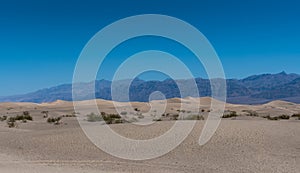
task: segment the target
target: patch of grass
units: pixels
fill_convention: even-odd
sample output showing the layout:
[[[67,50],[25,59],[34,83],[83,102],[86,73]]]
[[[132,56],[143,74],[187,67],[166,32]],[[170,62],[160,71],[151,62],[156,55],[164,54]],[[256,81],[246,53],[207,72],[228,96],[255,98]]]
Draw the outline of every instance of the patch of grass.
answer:
[[[238,116],[236,112],[234,111],[230,111],[230,113],[229,114],[225,114],[221,117],[224,118],[228,118],[237,117]]]

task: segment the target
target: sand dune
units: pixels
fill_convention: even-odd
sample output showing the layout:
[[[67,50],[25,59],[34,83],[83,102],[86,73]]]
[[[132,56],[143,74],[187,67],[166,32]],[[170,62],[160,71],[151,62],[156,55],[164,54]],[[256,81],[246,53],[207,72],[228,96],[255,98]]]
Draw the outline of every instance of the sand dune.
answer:
[[[55,117],[63,115],[72,114],[74,111],[72,102],[58,101],[51,103],[36,104],[30,103],[0,103],[0,116],[6,115],[11,116],[20,115],[24,111],[29,111],[35,121],[24,123],[18,122],[18,128],[8,128],[5,121],[0,122],[0,172],[6,173],[49,172],[89,172],[168,172],[218,172],[234,172],[238,173],[243,172],[279,172],[298,173],[300,169],[300,136],[300,121],[293,117],[289,120],[270,121],[261,117],[267,114],[274,116],[285,114],[289,115],[300,112],[300,105],[281,101],[276,101],[262,105],[240,105],[226,104],[226,110],[235,111],[240,115],[234,118],[223,119],[217,131],[210,141],[204,146],[198,146],[199,135],[206,121],[197,121],[195,128],[185,141],[174,150],[164,156],[154,159],[143,161],[133,161],[116,158],[98,149],[85,135],[78,123],[76,117],[63,117],[61,125],[48,124],[41,111],[49,111],[49,117]],[[158,136],[168,130],[173,125],[175,121],[162,121],[146,126],[138,126],[130,124],[115,124],[109,126],[115,131],[124,136],[134,139],[146,139]],[[189,98],[181,99],[177,98],[168,100],[167,112],[177,114],[180,103],[193,104],[200,104],[200,109],[204,109],[203,116],[207,115],[210,108],[211,98]],[[109,113],[115,113],[113,101],[96,100],[96,102],[102,111]],[[132,107],[137,108],[142,112],[148,111],[151,103],[145,103],[134,102]],[[257,112],[260,117],[247,117],[245,110]],[[94,100],[79,102],[88,107],[93,104],[95,100]],[[162,101],[152,101],[158,104]]]

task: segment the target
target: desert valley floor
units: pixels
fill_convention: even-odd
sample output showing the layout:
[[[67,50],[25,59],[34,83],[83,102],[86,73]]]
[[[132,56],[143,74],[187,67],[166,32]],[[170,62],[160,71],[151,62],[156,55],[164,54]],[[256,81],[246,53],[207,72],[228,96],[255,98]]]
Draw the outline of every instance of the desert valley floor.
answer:
[[[7,116],[7,118],[23,114],[27,112],[33,117],[33,121],[16,121],[16,127],[9,128],[7,120],[0,122],[0,172],[9,173],[72,172],[85,173],[102,172],[164,172],[168,173],[181,172],[234,172],[239,173],[243,172],[250,173],[263,172],[272,173],[277,172],[296,173],[300,172],[300,121],[297,116],[300,112],[300,105],[281,101],[276,101],[262,105],[238,105],[226,104],[226,112],[234,112],[236,116],[223,118],[220,125],[211,140],[203,146],[198,146],[198,139],[210,109],[211,98],[200,98],[200,112],[204,120],[198,120],[192,132],[183,143],[174,150],[158,158],[144,161],[133,161],[116,158],[98,149],[85,135],[77,121],[72,102],[59,101],[51,103],[36,104],[32,103],[0,103],[0,117]],[[199,100],[194,98],[185,99],[169,99],[166,111],[168,115],[148,126],[141,126],[128,123],[114,124],[109,125],[113,130],[124,136],[136,139],[145,139],[160,135],[170,128],[176,120],[171,120],[175,114],[181,111],[178,107],[181,102],[193,104]],[[115,114],[112,101],[97,100],[100,110],[107,113]],[[130,104],[140,112],[145,112],[150,109],[148,103],[140,103],[136,102]],[[47,122],[48,117],[63,117],[57,125]],[[82,101],[82,103],[88,106],[94,101]],[[287,115],[290,119],[280,119],[281,115]],[[130,118],[138,119],[139,115]],[[278,120],[271,119],[278,116]]]

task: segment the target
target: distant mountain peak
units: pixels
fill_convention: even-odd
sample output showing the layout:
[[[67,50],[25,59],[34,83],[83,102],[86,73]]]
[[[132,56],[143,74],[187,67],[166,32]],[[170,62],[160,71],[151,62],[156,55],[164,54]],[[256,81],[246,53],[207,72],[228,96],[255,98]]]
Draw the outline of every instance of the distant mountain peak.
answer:
[[[283,72],[278,73],[278,75],[288,75],[285,71],[281,71]]]
[[[269,74],[253,75],[241,80],[235,79],[227,79],[227,96],[229,103],[252,104],[263,103],[274,100],[284,100],[296,103],[300,103],[300,75],[296,74],[288,74],[284,71],[276,74]],[[180,92],[177,83],[184,84],[188,81],[186,80],[178,80],[168,79],[161,81],[146,81],[136,78],[132,82],[129,89],[130,101],[148,101],[150,94],[156,91],[159,91],[164,94],[167,99],[172,98],[180,97]],[[0,97],[0,102],[33,102],[37,103],[48,102],[52,102],[57,100],[72,101],[72,84],[57,85],[59,86],[38,90],[38,91],[22,95],[5,97]],[[79,90],[80,96],[77,100],[87,100],[96,98],[99,99],[111,100],[111,86],[112,82],[107,80],[97,80],[97,81],[77,83],[82,90]],[[209,79],[199,78],[195,78],[196,83],[201,97],[211,96],[211,87]],[[122,81],[116,81],[116,84],[122,85],[130,79]]]

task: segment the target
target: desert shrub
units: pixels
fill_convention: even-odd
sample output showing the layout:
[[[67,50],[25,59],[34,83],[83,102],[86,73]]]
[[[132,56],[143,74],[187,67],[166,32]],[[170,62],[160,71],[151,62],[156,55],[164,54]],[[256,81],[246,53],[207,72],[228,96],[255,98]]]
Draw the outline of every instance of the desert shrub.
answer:
[[[234,111],[230,111],[230,113],[229,114],[225,114],[221,117],[224,118],[228,118],[237,117],[238,116],[236,112]]]
[[[2,116],[1,118],[0,116],[0,121],[3,121],[7,120],[7,116]]]
[[[184,119],[187,120],[204,120],[204,117],[201,115],[191,115],[186,118]]]
[[[110,114],[102,116],[104,121],[108,124],[112,124],[116,123],[116,121],[120,122],[121,120],[121,116],[118,114]]]
[[[87,121],[92,122],[103,121],[103,120],[108,124],[117,124],[125,122],[121,119],[122,117],[118,114],[111,114],[101,113],[101,115],[98,115],[94,113],[91,113],[86,116],[88,117]]]
[[[18,115],[15,117],[14,117],[16,121],[22,121],[26,120],[33,121],[33,119],[30,115],[26,114],[27,115]]]
[[[197,118],[197,120],[205,120],[205,119],[202,115],[198,115]]]
[[[14,122],[7,122],[8,127],[11,128],[16,127],[16,123]]]
[[[259,116],[257,112],[256,111],[248,110],[243,110],[243,112],[249,113],[247,114],[246,115],[246,116],[250,116],[257,117]]]
[[[124,116],[128,114],[127,113],[126,111],[122,111],[120,114]]]
[[[290,116],[288,115],[282,115],[277,118],[281,119],[290,119]]]
[[[162,119],[160,118],[156,118],[158,119],[153,119],[153,121],[162,121]]]
[[[46,118],[48,117],[49,113],[49,111],[43,111],[40,113],[44,114],[43,117]]]
[[[17,115],[15,119],[18,120],[23,121],[21,120],[26,120],[33,121],[33,119],[29,112],[28,111],[24,111],[23,114],[24,115]]]
[[[30,115],[29,111],[24,111],[23,113],[24,117],[26,114],[26,116]]]
[[[177,112],[185,113],[187,111],[185,110],[177,110]]]
[[[262,118],[267,118],[269,120],[274,120],[287,119],[287,120],[290,119],[290,116],[286,115],[281,115],[276,117],[272,117],[268,115],[269,116],[265,116]]]
[[[8,111],[13,109],[15,108],[10,107],[6,109],[8,110]]]
[[[290,117],[296,117],[300,118],[300,113],[296,114],[294,114]]]
[[[104,116],[107,117],[115,119],[120,119],[122,117],[118,114],[111,114]]]
[[[60,117],[51,117],[47,119],[47,122],[51,124],[52,124],[52,123],[56,125],[60,124],[60,122],[62,118]]]
[[[9,117],[7,120],[7,124],[9,128],[17,127],[16,126],[16,121],[15,117]]]
[[[116,124],[120,124],[123,123],[123,120],[121,119],[117,119],[113,122]]]
[[[179,114],[173,114],[172,116],[172,120],[178,120],[179,116]]]
[[[279,120],[279,118],[277,117],[272,117],[268,115],[269,116],[264,116],[264,118],[267,118],[269,120]]]
[[[141,113],[138,113],[137,115],[139,119],[143,119],[144,117],[145,116]]]
[[[76,115],[74,111],[72,114],[68,114],[61,116],[64,117],[76,117]]]
[[[91,113],[87,115],[87,121],[92,122],[102,121],[103,120],[102,116],[98,115],[95,114],[95,113]]]

